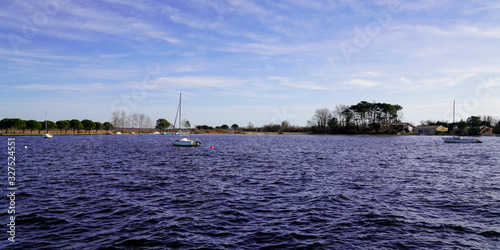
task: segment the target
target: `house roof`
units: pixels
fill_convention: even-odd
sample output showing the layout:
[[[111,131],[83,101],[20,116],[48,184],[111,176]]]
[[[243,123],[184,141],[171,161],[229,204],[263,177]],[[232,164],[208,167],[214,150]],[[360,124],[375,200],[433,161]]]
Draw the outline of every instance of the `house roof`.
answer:
[[[430,130],[437,129],[438,127],[442,127],[442,125],[425,125],[423,126],[418,126],[414,128],[419,129]]]
[[[400,126],[409,125],[413,127],[415,127],[415,126],[409,123],[405,122],[401,123],[392,123],[389,125],[396,125]]]

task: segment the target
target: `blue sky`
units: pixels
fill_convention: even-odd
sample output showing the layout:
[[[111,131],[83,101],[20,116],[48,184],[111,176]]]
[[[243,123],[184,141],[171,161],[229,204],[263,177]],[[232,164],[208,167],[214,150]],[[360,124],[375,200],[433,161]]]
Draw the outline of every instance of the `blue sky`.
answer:
[[[457,100],[457,119],[475,115],[500,116],[500,5],[497,1],[405,1],[389,0],[361,1],[335,0],[325,1],[301,0],[279,1],[221,0],[157,1],[72,1],[64,0],[30,1],[3,0],[0,14],[0,118],[9,117],[43,120],[46,109],[50,120],[73,119],[91,119],[95,121],[110,121],[113,110],[125,110],[128,114],[143,113],[154,119],[163,118],[174,121],[179,92],[183,92],[183,115],[192,125],[253,124],[260,125],[288,120],[291,124],[304,126],[318,108],[334,109],[337,104],[352,105],[364,100],[403,105],[404,120],[417,124],[422,120],[452,120],[451,112],[453,100]]]

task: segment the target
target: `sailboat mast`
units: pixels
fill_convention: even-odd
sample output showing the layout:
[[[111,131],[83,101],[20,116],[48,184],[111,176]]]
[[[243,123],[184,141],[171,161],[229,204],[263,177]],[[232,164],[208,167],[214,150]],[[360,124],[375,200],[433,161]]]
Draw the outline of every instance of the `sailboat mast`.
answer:
[[[180,134],[182,129],[182,125],[181,110],[181,105],[182,93],[180,93],[179,106],[179,124]]]
[[[452,130],[454,136],[455,133],[454,127],[455,119],[455,101],[454,99],[453,108],[453,117]]]
[[[47,119],[47,111],[45,111],[45,121],[46,133],[48,134]]]

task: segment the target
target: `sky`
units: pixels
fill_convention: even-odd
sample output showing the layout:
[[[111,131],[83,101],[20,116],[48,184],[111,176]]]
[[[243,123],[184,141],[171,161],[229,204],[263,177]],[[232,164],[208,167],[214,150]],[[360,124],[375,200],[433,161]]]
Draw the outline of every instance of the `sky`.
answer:
[[[14,118],[44,120],[46,110],[49,120],[89,119],[102,122],[111,120],[112,112],[116,110],[147,115],[154,120],[164,118],[173,123],[181,91],[183,116],[193,125],[232,125],[247,126],[250,122],[256,126],[288,120],[292,125],[305,126],[316,109],[327,108],[334,110],[338,104],[353,105],[361,101],[401,104],[404,121],[417,125],[423,120],[452,120],[453,100],[456,100],[456,120],[465,119],[472,115],[500,117],[500,12],[500,2],[493,0],[456,1],[452,0],[425,0],[409,1],[387,0],[362,1],[352,0],[292,0],[270,1],[234,0],[170,0],[132,1],[118,0],[95,1],[44,0],[38,1],[2,0],[0,11],[0,118]]]

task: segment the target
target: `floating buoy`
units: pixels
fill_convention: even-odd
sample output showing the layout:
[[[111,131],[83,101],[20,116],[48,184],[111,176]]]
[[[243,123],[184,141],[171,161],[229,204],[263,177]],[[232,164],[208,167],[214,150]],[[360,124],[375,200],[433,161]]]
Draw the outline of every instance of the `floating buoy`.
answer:
[[[25,150],[26,149],[29,147],[25,146]]]
[[[213,149],[213,146],[210,146],[210,149]]]

